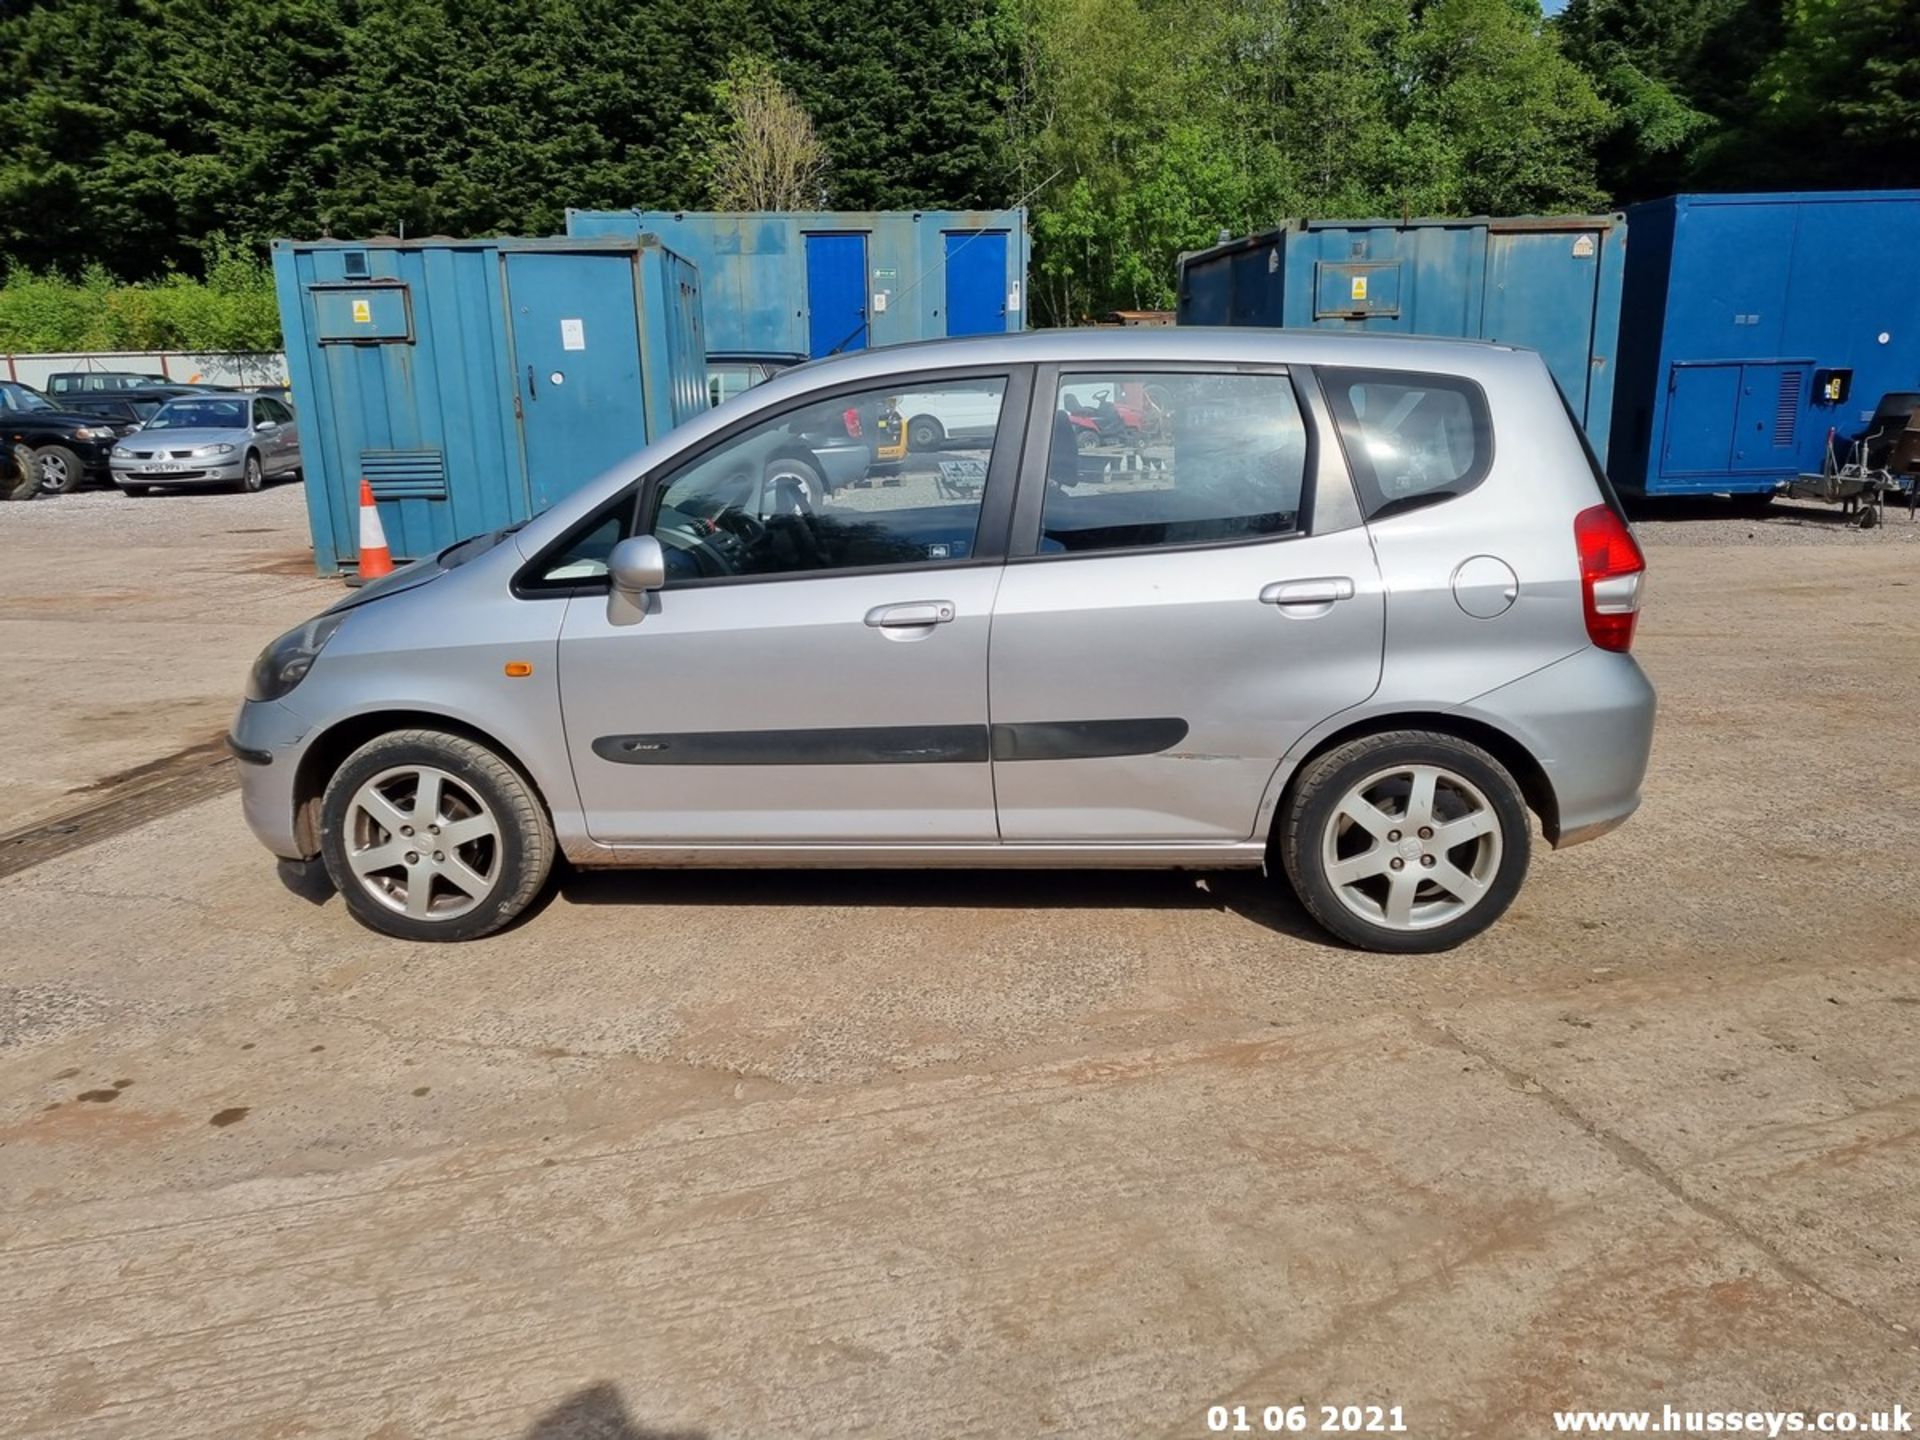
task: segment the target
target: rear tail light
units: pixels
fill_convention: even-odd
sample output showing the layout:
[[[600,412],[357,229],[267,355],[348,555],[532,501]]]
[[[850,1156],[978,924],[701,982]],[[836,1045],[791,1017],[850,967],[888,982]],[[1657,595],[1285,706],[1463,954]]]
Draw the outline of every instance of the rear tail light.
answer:
[[[847,435],[851,438],[862,438],[862,427],[858,408],[850,407],[843,412],[843,420]]]
[[[1603,649],[1625,653],[1631,647],[1641,602],[1645,560],[1627,524],[1610,506],[1601,504],[1582,511],[1574,519],[1574,534],[1580,563],[1586,627],[1593,645]]]

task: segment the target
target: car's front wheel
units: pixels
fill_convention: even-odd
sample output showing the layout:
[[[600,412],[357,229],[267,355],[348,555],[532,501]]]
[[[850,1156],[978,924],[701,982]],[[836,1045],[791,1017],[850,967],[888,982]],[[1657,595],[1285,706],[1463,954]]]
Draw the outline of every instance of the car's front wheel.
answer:
[[[380,736],[357,749],[330,779],[321,801],[322,851],[328,873],[352,914],[369,927],[402,939],[464,941],[489,934],[511,922],[537,896],[551,869],[555,845],[547,815],[529,780],[493,750],[464,736],[429,730],[406,730]]]
[[[243,493],[258,493],[264,486],[264,473],[261,461],[257,454],[249,453],[245,459],[242,474],[238,483],[238,489]]]
[[[1524,797],[1509,771],[1487,751],[1458,737],[1436,732],[1398,730],[1346,742],[1309,763],[1292,788],[1280,831],[1281,859],[1298,896],[1315,919],[1341,939],[1365,949],[1399,954],[1447,950],[1484,931],[1510,906],[1525,879],[1531,834]]]
[[[80,457],[68,447],[56,444],[42,447],[35,451],[33,460],[41,491],[50,494],[66,494],[78,489],[83,479],[84,471]]]

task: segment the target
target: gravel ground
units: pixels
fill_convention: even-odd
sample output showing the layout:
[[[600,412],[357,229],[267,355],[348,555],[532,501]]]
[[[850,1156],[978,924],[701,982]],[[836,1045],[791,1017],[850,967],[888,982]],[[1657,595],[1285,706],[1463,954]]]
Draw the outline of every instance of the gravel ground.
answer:
[[[33,747],[0,746],[0,833],[22,827],[75,804],[106,778],[220,736],[231,718],[250,660],[274,635],[339,598],[340,582],[314,576],[301,486],[289,483],[256,494],[166,493],[132,500],[116,491],[94,491],[0,506],[0,734],[35,736]]]
[[[1887,507],[1884,525],[1864,531],[1837,506],[1776,501],[1762,517],[1737,515],[1727,500],[1710,498],[1666,501],[1645,500],[1629,503],[1635,528],[1643,543],[1671,546],[1711,547],[1845,545],[1864,548],[1920,543],[1920,520],[1903,508]]]
[[[38,534],[51,531],[67,537],[82,529],[101,534],[151,533],[179,544],[197,534],[284,533],[289,544],[310,553],[301,483],[271,482],[258,494],[192,490],[164,491],[141,497],[130,497],[114,488],[92,488],[61,496],[40,496],[29,504],[0,507],[0,533]],[[264,527],[235,532],[234,526]]]

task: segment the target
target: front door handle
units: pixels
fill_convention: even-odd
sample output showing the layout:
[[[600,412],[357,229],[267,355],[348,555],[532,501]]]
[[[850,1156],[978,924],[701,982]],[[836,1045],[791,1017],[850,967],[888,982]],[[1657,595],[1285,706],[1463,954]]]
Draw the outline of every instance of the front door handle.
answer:
[[[956,615],[956,607],[952,601],[936,600],[878,606],[868,611],[864,617],[866,626],[878,628],[917,628],[952,622]]]
[[[1286,607],[1322,606],[1353,597],[1357,590],[1353,578],[1341,576],[1272,582],[1260,590],[1259,599],[1263,603]]]

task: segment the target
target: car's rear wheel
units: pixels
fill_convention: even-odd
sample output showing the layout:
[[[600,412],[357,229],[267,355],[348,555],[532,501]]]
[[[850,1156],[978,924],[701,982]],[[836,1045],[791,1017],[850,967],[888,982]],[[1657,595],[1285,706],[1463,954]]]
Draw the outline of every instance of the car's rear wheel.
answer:
[[[79,456],[69,448],[56,444],[38,448],[34,453],[34,465],[42,492],[52,494],[66,494],[78,489],[82,481],[84,472]]]
[[[510,923],[537,896],[553,865],[554,839],[544,808],[529,781],[493,750],[466,737],[430,730],[408,730],[382,736],[357,749],[330,779],[322,799],[322,854],[331,879],[355,917],[373,929],[404,939],[453,941],[482,937]]]
[[[257,493],[263,488],[264,474],[259,455],[250,452],[246,457],[241,478],[238,482],[238,489],[243,493]]]
[[[932,416],[917,416],[909,422],[908,432],[909,448],[914,451],[929,451],[938,448],[945,440],[944,428],[939,420]]]
[[[1340,938],[1367,950],[1416,954],[1452,948],[1486,929],[1510,906],[1525,879],[1531,833],[1524,799],[1510,772],[1488,752],[1458,737],[1437,732],[1400,731],[1368,736],[1337,747],[1309,763],[1292,788],[1280,833],[1282,862],[1299,898],[1316,920]]]

